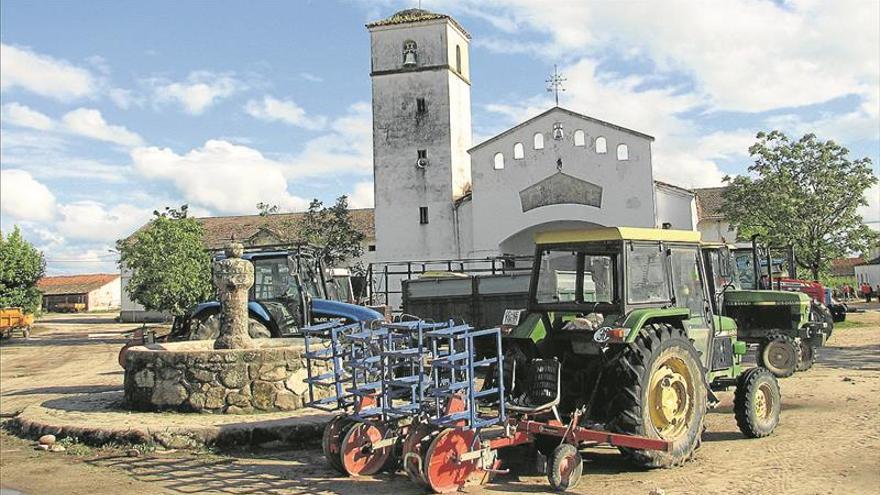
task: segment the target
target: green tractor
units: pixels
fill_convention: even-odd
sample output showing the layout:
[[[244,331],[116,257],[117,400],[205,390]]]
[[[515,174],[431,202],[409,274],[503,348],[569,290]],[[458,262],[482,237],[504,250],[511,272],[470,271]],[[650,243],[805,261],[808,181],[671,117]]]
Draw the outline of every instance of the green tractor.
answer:
[[[640,466],[655,467],[678,465],[688,460],[700,443],[707,409],[719,402],[714,393],[734,387],[734,412],[739,429],[748,437],[768,436],[779,422],[781,399],[776,378],[763,367],[742,370],[741,361],[748,348],[737,337],[737,326],[732,318],[715,314],[698,232],[635,228],[602,228],[598,229],[537,233],[536,251],[527,310],[507,310],[503,326],[507,389],[514,396],[536,378],[528,376],[530,362],[556,358],[561,364],[559,415],[577,415],[583,423],[613,432],[663,439],[672,443],[670,451],[651,451],[620,447],[625,456]],[[536,442],[542,453],[552,452],[560,441],[550,437]]]
[[[802,292],[781,290],[769,290],[769,275],[760,276],[761,258],[755,245],[751,248],[736,248],[722,244],[704,243],[702,247],[711,293],[716,294],[712,301],[714,311],[735,320],[738,340],[750,344],[757,344],[756,356],[759,364],[781,378],[788,377],[797,371],[805,371],[811,368],[815,360],[815,349],[824,345],[833,328],[833,318],[825,306],[812,300],[810,296]],[[768,281],[767,288],[760,288],[762,279]],[[773,263],[769,258],[765,264],[772,267]]]

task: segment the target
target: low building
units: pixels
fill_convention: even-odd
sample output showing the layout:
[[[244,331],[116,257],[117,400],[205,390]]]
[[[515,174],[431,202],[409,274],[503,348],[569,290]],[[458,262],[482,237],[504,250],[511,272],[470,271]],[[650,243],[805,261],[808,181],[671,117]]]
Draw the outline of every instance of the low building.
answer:
[[[876,257],[864,263],[854,267],[854,274],[857,284],[867,283],[876,288],[880,283],[880,257]]]
[[[851,258],[840,258],[831,260],[830,265],[830,275],[836,277],[855,277],[855,267],[866,263],[865,259],[861,257],[853,257]]]
[[[731,227],[722,210],[723,198],[723,193],[726,187],[694,188],[696,198],[697,222],[697,229],[701,234],[703,241],[733,243],[737,241],[737,230]]]
[[[82,275],[60,276],[51,276],[40,279],[36,285],[43,294],[42,301],[42,311],[57,312],[70,312],[112,310],[120,308],[121,286],[121,278],[119,274],[86,274]]]

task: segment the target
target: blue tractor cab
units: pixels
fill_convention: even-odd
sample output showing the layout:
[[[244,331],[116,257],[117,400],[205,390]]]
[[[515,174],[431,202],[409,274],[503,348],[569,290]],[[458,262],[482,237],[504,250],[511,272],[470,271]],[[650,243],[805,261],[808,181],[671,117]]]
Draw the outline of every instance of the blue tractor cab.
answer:
[[[241,257],[254,263],[255,281],[249,293],[249,328],[251,336],[255,338],[300,336],[300,328],[328,319],[343,319],[350,322],[383,319],[382,314],[372,309],[333,299],[338,293],[332,286],[333,281],[328,279],[330,272],[324,269],[314,246],[306,245],[298,245],[290,247],[272,247],[246,251]],[[215,300],[197,305],[170,336],[173,340],[194,340],[215,339],[219,334],[220,303]],[[222,252],[213,256],[216,261],[224,256]]]

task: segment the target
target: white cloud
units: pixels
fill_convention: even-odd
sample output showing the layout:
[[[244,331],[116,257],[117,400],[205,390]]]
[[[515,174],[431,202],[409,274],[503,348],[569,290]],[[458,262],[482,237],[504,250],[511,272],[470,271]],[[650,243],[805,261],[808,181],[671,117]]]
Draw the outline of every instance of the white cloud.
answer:
[[[3,214],[18,220],[31,221],[49,221],[55,216],[55,197],[47,187],[33,178],[31,174],[26,171],[15,169],[0,169],[0,210]]]
[[[317,130],[326,126],[326,118],[321,116],[315,117],[307,115],[305,110],[292,100],[280,100],[268,95],[261,101],[255,100],[251,100],[244,106],[245,112],[255,118],[270,122],[277,121],[312,130]]]
[[[476,10],[500,20],[493,22],[507,32],[520,31],[515,40],[492,39],[482,45],[504,51],[521,46],[522,31],[532,30],[549,37],[549,51],[570,57],[601,56],[607,59],[637,57],[652,61],[659,72],[686,74],[694,80],[698,92],[705,95],[716,109],[752,112],[813,104],[852,94],[864,95],[876,86],[880,70],[880,3],[855,0],[836,2],[833,7],[815,0],[795,0],[782,3],[750,0],[733,0],[721,3],[690,0],[639,3],[637,8],[623,8],[617,2],[536,2],[529,0],[501,0],[488,5],[478,0],[458,0],[451,3],[463,12]],[[548,49],[532,53],[547,54]]]
[[[212,73],[207,71],[196,71],[189,74],[185,82],[154,81],[155,86],[154,91],[157,102],[175,102],[181,105],[186,112],[195,115],[203,113],[206,109],[222,99],[229,97],[244,87],[243,83],[229,75]]]
[[[359,182],[354,185],[354,190],[349,195],[349,206],[352,208],[374,208],[374,186],[373,182]]]
[[[93,201],[80,201],[58,206],[60,218],[56,225],[58,231],[67,239],[110,242],[131,234],[134,230],[148,221],[151,213],[148,208],[134,206],[129,204],[120,204],[109,206]]]
[[[49,130],[54,127],[54,123],[51,118],[43,114],[24,105],[14,102],[0,106],[0,120],[17,126],[40,130]]]
[[[111,101],[118,107],[124,110],[126,110],[134,106],[143,106],[144,102],[143,98],[135,94],[133,91],[121,88],[110,88],[107,93]]]
[[[18,87],[43,96],[65,101],[93,95],[97,90],[98,83],[89,71],[75,66],[68,62],[34,52],[29,49],[0,43],[0,89],[7,90]]]
[[[74,134],[125,146],[138,146],[143,144],[143,139],[138,135],[122,126],[110,125],[104,119],[100,111],[86,108],[79,108],[66,114],[61,118],[66,130]]]
[[[310,82],[323,82],[324,80],[323,78],[314,74],[307,72],[302,72],[299,74],[301,78]]]
[[[868,205],[859,208],[858,212],[868,224],[874,226],[875,229],[880,230],[880,184],[876,184],[865,191],[864,195]]]
[[[186,201],[226,214],[252,214],[256,212],[256,204],[260,202],[275,204],[286,211],[302,209],[308,204],[307,200],[291,195],[287,189],[287,182],[284,175],[284,164],[265,157],[255,149],[218,140],[209,140],[204,146],[180,155],[170,149],[153,147],[134,149],[132,155],[135,169],[147,178],[169,180],[183,194]]]

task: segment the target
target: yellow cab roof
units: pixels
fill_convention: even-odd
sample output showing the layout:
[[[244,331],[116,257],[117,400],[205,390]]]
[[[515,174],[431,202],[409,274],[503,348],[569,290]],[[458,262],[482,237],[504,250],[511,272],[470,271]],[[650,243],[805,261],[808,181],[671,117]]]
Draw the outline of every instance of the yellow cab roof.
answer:
[[[602,227],[604,228],[539,232],[535,236],[535,244],[544,244],[573,243],[582,242],[618,240],[661,241],[699,243],[701,239],[700,232],[696,231],[627,227]]]

